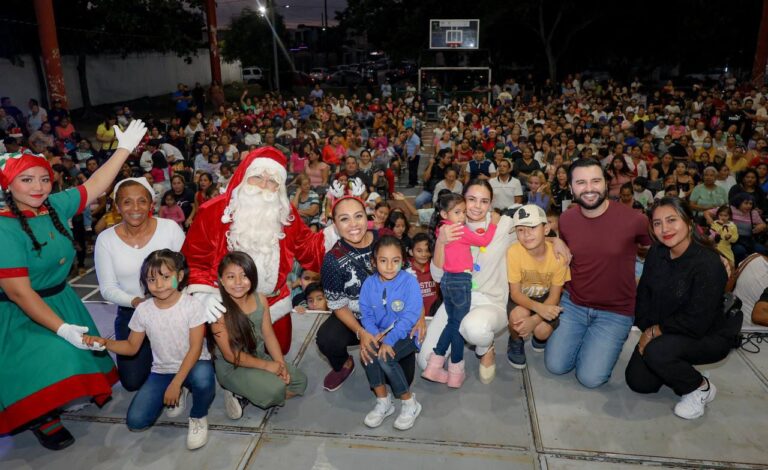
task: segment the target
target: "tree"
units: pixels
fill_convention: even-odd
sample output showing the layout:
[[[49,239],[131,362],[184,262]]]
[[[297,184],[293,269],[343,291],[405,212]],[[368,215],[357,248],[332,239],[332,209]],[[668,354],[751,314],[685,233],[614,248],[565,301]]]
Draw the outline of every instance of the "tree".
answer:
[[[682,0],[675,2],[652,0],[631,3],[602,0],[487,0],[472,3],[470,8],[463,0],[348,0],[347,8],[338,15],[341,27],[365,32],[370,43],[383,50],[393,58],[416,58],[427,49],[428,19],[447,18],[480,18],[480,46],[487,48],[495,65],[531,65],[548,77],[556,79],[562,70],[579,71],[589,68],[607,69],[619,78],[635,73],[646,73],[658,66],[679,66],[683,70],[697,70],[712,66],[751,67],[763,0],[746,0],[742,2],[723,0]]]
[[[264,68],[271,68],[264,65],[273,63],[272,31],[266,18],[246,7],[239,16],[233,19],[228,30],[222,30],[223,36],[220,42],[221,56],[228,62],[239,60],[243,66],[254,66],[258,65]],[[286,29],[281,15],[275,13],[275,28],[279,38],[284,38]],[[280,70],[285,70],[287,66],[294,68],[287,61],[284,56],[279,54]]]
[[[554,83],[557,79],[557,70],[559,62],[572,43],[575,36],[593,24],[604,14],[612,2],[600,5],[604,2],[586,2],[576,5],[575,1],[568,0],[551,2],[547,7],[545,0],[538,0],[534,2],[520,2],[518,11],[522,14],[518,17],[518,21],[522,20],[524,24],[535,32],[542,44],[547,63],[549,77]],[[535,15],[535,19],[530,16]]]
[[[77,67],[84,108],[89,109],[91,105],[88,90],[86,56],[92,54],[120,54],[124,56],[132,53],[149,52],[175,53],[180,56],[196,55],[199,48],[204,46],[202,31],[204,24],[202,13],[202,0],[147,0],[135,1],[113,0],[54,0],[59,46],[62,54],[78,55]],[[17,59],[19,55],[28,54],[39,57],[39,48],[34,11],[28,0],[9,0],[5,13],[10,16],[6,21],[5,28],[0,28],[4,33],[0,38],[0,56]]]

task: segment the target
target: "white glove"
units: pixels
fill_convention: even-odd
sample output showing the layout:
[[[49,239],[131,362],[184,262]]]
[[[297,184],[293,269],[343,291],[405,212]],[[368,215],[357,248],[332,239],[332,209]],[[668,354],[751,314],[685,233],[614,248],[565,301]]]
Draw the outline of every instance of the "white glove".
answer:
[[[360,178],[354,178],[350,183],[350,191],[353,196],[360,197],[366,190],[365,186]]]
[[[326,253],[332,249],[335,244],[340,238],[334,224],[331,224],[324,228],[322,232],[324,236],[324,252]]]
[[[121,131],[117,125],[113,126],[118,143],[118,148],[125,149],[131,152],[136,148],[143,138],[147,130],[145,124],[140,120],[133,120],[128,126],[125,131]]]
[[[206,315],[208,323],[215,323],[226,310],[218,293],[195,293],[194,295],[205,307]]]
[[[79,349],[87,350],[90,348],[83,343],[83,334],[88,332],[89,328],[85,326],[74,325],[65,323],[58,328],[57,335]]]

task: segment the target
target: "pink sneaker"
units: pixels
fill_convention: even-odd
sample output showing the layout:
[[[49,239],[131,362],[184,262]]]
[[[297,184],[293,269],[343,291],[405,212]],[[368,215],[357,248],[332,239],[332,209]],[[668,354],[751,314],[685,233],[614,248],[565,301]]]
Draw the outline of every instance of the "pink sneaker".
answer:
[[[422,377],[428,380],[439,383],[445,383],[449,380],[448,374],[443,368],[445,361],[445,356],[436,355],[434,352],[430,354],[426,368],[422,373]]]
[[[463,360],[458,363],[449,363],[448,367],[447,376],[447,385],[452,388],[460,388],[465,380],[466,376],[464,368],[465,364]]]

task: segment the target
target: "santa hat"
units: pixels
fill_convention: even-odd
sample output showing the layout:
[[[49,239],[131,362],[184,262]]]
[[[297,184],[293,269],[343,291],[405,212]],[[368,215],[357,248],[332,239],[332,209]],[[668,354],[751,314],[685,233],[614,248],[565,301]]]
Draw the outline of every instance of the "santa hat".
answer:
[[[234,199],[236,198],[237,190],[246,178],[258,173],[257,170],[267,170],[278,175],[282,180],[282,185],[284,185],[287,179],[287,160],[284,154],[274,147],[268,146],[264,146],[248,153],[242,160],[235,171],[227,186],[225,194],[225,198],[228,202],[221,219],[223,223],[230,223],[232,220],[232,210]]]
[[[7,190],[13,179],[21,173],[30,168],[39,166],[47,170],[49,176],[52,182],[54,178],[52,167],[43,155],[36,154],[27,149],[22,152],[8,153],[0,154],[0,188]]]

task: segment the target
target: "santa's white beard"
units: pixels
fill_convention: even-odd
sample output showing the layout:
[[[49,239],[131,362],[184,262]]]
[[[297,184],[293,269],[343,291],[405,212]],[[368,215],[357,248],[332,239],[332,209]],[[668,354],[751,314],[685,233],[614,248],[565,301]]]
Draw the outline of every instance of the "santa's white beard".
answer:
[[[257,291],[264,294],[270,294],[275,290],[279,272],[280,256],[279,240],[284,238],[283,226],[291,222],[291,214],[290,203],[282,185],[276,192],[261,189],[255,186],[244,183],[241,187],[236,189],[237,196],[230,206],[233,212],[233,220],[227,235],[228,247],[230,251],[242,251],[250,255],[256,264],[258,275],[258,282]]]

